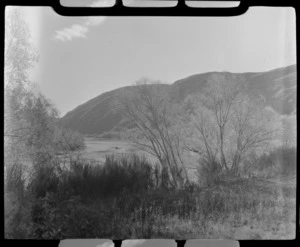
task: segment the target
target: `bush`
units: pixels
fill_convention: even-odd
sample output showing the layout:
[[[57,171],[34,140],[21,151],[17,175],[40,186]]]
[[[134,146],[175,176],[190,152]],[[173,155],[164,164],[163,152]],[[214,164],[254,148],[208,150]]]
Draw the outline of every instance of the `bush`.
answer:
[[[64,193],[49,193],[44,197],[36,200],[32,208],[32,221],[34,222],[33,233],[34,238],[41,239],[53,239],[76,238],[93,238],[99,236],[99,237],[108,230],[103,227],[106,227],[110,221],[104,208],[99,207],[95,208],[83,202],[79,197],[73,196],[68,196]]]
[[[147,161],[145,157],[141,157],[136,155],[124,155],[118,159],[115,156],[111,155],[112,156],[107,156],[104,164],[100,164],[96,162],[92,163],[93,162],[86,163],[79,160],[71,161],[70,170],[65,172],[62,177],[61,184],[61,190],[65,191],[69,191],[74,195],[78,195],[84,198],[89,199],[100,197],[108,197],[115,196],[126,191],[133,193],[137,193],[142,192],[154,187],[153,174],[153,169],[151,164]]]
[[[4,198],[5,204],[4,208],[5,216],[5,238],[15,238],[19,239],[26,238],[30,237],[31,231],[30,206],[30,198],[28,198],[28,194],[26,188],[26,182],[24,176],[24,168],[22,164],[18,163],[10,164],[11,165],[6,164],[5,175],[5,191]]]
[[[254,180],[238,179],[232,180],[220,178],[220,174],[211,169],[203,170],[213,175],[209,181],[215,183],[213,187],[200,188],[193,184],[187,184],[184,188],[178,189],[170,188],[163,178],[167,174],[157,165],[152,165],[143,157],[135,155],[107,156],[104,164],[79,160],[73,160],[68,168],[58,170],[58,166],[53,160],[49,163],[36,168],[35,172],[31,177],[28,186],[18,186],[26,198],[21,202],[16,194],[17,190],[13,190],[5,195],[5,237],[12,238],[61,239],[70,238],[151,238],[187,236],[190,232],[192,237],[210,237],[209,228],[215,225],[222,226],[227,221],[235,228],[234,224],[244,224],[244,220],[256,222],[260,220],[265,226],[267,219],[274,217],[278,219],[286,214],[278,205],[280,192],[271,186],[261,187],[260,182],[256,185]],[[21,178],[19,168],[15,167],[9,174],[14,174],[9,181],[14,181],[12,188],[17,188]],[[293,197],[294,191],[289,188],[283,191],[285,198]],[[284,154],[291,158],[291,153],[287,152]]]
[[[31,237],[32,223],[30,213],[30,201],[25,202],[20,201],[17,195],[13,193],[5,192],[4,199],[4,208],[5,216],[4,214],[5,232],[5,238],[12,239],[22,239]]]
[[[264,154],[258,157],[252,156],[250,160],[247,161],[244,167],[243,172],[244,176],[246,174],[253,177],[266,177],[287,176],[291,176],[295,175],[296,171],[296,147],[280,147],[267,154]]]
[[[198,161],[199,165],[197,167],[197,172],[198,184],[200,187],[204,186],[210,186],[216,183],[220,178],[221,169],[219,164],[215,161],[208,161],[203,158]]]
[[[25,195],[25,186],[24,169],[23,165],[19,163],[15,163],[13,164],[6,164],[5,183],[5,191],[9,193],[13,193],[17,196],[19,200],[23,200],[23,199]]]
[[[60,178],[57,169],[52,162],[51,163],[47,163],[42,165],[36,165],[30,178],[30,181],[28,185],[28,192],[32,194],[34,198],[38,199],[39,198],[45,197],[47,193],[52,192],[54,193],[58,191],[60,183]]]
[[[82,238],[99,236],[102,237],[107,233],[107,237],[113,237],[108,233],[127,234],[120,226],[130,219],[137,220],[142,224],[144,233],[146,228],[149,235],[151,231],[150,221],[143,213],[149,215],[154,205],[164,204],[164,212],[169,214],[172,200],[163,200],[163,194],[152,203],[151,200],[151,191],[158,188],[155,179],[154,170],[158,171],[158,167],[153,167],[145,158],[135,155],[124,155],[118,158],[112,155],[107,157],[104,164],[85,162],[78,160],[71,161],[70,168],[57,172],[54,165],[42,166],[34,175],[30,184],[30,190],[35,199],[31,208],[31,214],[33,226],[32,231],[34,238],[44,239],[59,238]],[[172,212],[176,212],[175,207]],[[147,218],[147,223],[144,221]]]
[[[57,125],[54,132],[54,141],[57,152],[63,152],[61,153],[68,152],[73,152],[82,150],[85,148],[84,137],[82,134],[77,131],[76,131]]]

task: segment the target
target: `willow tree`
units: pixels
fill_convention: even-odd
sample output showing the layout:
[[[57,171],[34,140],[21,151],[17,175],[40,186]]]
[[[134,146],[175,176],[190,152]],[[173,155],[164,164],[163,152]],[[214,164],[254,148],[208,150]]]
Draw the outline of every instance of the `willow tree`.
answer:
[[[133,128],[128,132],[130,133],[129,137],[137,146],[140,149],[147,152],[156,157],[163,168],[168,171],[169,177],[169,184],[173,187],[182,187],[187,180],[188,179],[186,169],[183,163],[182,157],[183,149],[181,142],[180,132],[176,125],[176,119],[180,110],[179,105],[171,102],[168,90],[168,85],[164,85],[157,81],[154,81],[144,78],[138,81],[135,86],[124,88],[116,97],[115,107],[125,118]]]
[[[191,121],[189,129],[191,140],[188,146],[189,150],[196,150],[205,159],[207,163],[216,166],[216,170],[230,172],[237,175],[240,166],[245,159],[258,150],[266,146],[274,137],[276,133],[276,129],[272,122],[272,114],[265,109],[265,104],[262,98],[247,94],[244,83],[234,79],[230,81],[223,77],[215,75],[200,94],[189,97],[187,101],[193,102],[193,112],[190,117]]]

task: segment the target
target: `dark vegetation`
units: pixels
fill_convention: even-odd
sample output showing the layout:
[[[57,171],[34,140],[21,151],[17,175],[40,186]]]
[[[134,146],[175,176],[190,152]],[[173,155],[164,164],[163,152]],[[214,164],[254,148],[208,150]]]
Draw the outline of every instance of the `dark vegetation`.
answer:
[[[291,175],[296,174],[296,147],[283,147],[277,149],[273,151],[268,154],[264,154],[258,157],[256,156],[253,157],[251,162],[246,163],[244,170],[248,170],[247,171],[248,176],[264,178],[279,176],[287,176]]]
[[[272,231],[271,238],[288,238],[293,236],[293,232],[281,232],[287,227],[287,223],[295,219],[295,186],[271,184],[257,178],[247,179],[238,178],[220,177],[205,187],[200,187],[195,183],[187,183],[182,189],[174,189],[167,184],[168,179],[163,178],[168,175],[159,169],[159,165],[154,166],[148,163],[146,159],[133,155],[128,155],[118,159],[113,156],[108,156],[104,165],[77,160],[71,161],[70,168],[63,168],[54,162],[48,166],[41,169],[26,183],[26,179],[22,178],[22,165],[16,164],[7,171],[6,193],[10,195],[6,201],[6,238],[37,238],[41,239],[50,238],[111,238],[115,239],[126,238],[181,238],[212,238],[216,237],[235,238],[235,228],[246,227],[249,231],[246,236],[237,236],[243,238],[260,238]],[[295,149],[280,149],[259,158],[256,169],[261,172],[265,169],[275,169],[277,176],[285,175],[293,176],[295,169]],[[285,162],[278,162],[278,154],[292,161],[287,168]],[[268,166],[263,165],[266,159],[269,161]]]

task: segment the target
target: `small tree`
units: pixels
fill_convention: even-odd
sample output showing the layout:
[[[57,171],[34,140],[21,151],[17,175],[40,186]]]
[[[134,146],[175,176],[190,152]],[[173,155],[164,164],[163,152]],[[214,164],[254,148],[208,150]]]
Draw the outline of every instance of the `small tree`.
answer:
[[[69,129],[61,125],[57,124],[55,129],[54,136],[54,141],[56,149],[56,154],[60,154],[65,155],[71,160],[74,156],[74,153],[76,158],[81,154],[81,151],[85,149],[85,147],[84,138],[82,134],[78,132],[71,129]]]
[[[21,112],[22,117],[22,122],[24,126],[24,130],[22,140],[26,146],[27,152],[28,155],[35,164],[39,163],[43,163],[47,160],[51,159],[55,153],[56,147],[54,141],[54,133],[56,126],[56,120],[58,117],[58,112],[51,102],[47,98],[39,92],[35,94],[31,92],[26,99]]]
[[[138,81],[135,86],[123,90],[116,97],[115,107],[130,123],[133,127],[130,132],[129,138],[141,149],[155,156],[159,161],[163,168],[168,170],[170,178],[170,183],[172,187],[181,187],[187,179],[187,173],[181,157],[182,155],[183,149],[180,138],[180,131],[178,131],[174,122],[180,110],[178,105],[171,103],[169,95],[167,85],[163,85],[158,82],[143,78]]]

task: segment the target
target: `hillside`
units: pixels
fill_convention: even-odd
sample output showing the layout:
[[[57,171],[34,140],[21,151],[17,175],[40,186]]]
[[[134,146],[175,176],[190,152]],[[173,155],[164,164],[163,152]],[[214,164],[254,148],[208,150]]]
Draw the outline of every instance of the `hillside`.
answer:
[[[281,115],[292,115],[296,114],[296,65],[293,65],[264,72],[242,73],[218,72],[211,72],[193,75],[177,81],[170,85],[165,84],[160,86],[169,87],[173,99],[179,101],[185,98],[187,95],[201,92],[205,85],[215,78],[216,76],[224,81],[235,80],[246,83],[248,92],[258,95],[262,95],[265,99],[266,105],[272,107],[275,111]],[[116,129],[123,118],[118,114],[113,112],[111,108],[112,103],[116,94],[125,88],[121,88],[104,93],[96,97],[77,107],[73,110],[69,112],[61,119],[63,124],[84,134],[101,134]]]

